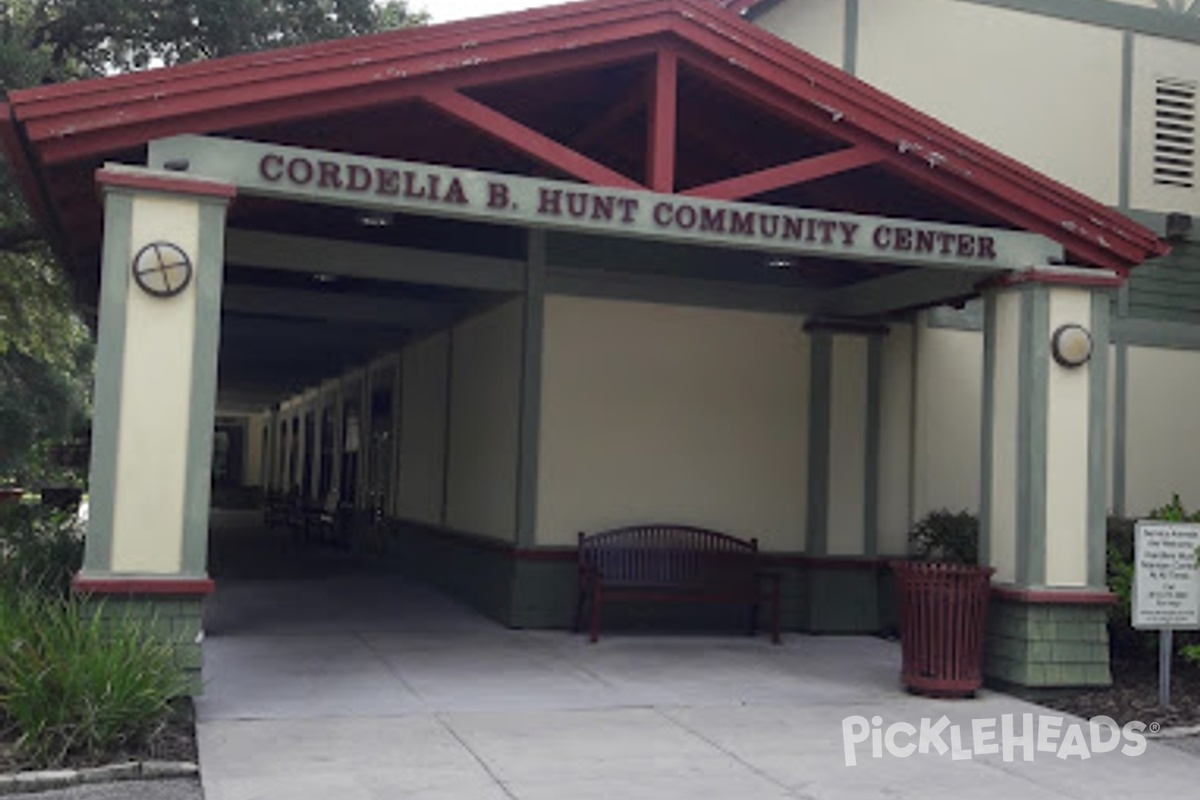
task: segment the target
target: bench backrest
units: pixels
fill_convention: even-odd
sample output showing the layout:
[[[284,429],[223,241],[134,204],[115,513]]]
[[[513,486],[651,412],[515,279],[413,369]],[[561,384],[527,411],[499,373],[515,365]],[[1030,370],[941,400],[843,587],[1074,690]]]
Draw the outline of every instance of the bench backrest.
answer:
[[[757,565],[757,541],[741,539],[717,532],[688,526],[657,524],[622,528],[589,535],[579,534],[579,570],[599,572],[605,584],[627,584],[665,586],[685,586],[728,585],[741,582],[754,582]]]

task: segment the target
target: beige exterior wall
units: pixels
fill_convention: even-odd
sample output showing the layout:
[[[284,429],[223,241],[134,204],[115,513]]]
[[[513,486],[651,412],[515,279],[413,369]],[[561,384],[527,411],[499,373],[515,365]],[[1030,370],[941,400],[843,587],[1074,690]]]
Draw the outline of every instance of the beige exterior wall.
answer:
[[[1164,212],[1181,212],[1200,216],[1200,173],[1193,187],[1155,186],[1153,179],[1153,158],[1155,142],[1155,79],[1166,77],[1192,81],[1200,85],[1200,44],[1164,40],[1146,36],[1137,36],[1134,41],[1133,88],[1132,102],[1130,199],[1132,207]]]
[[[516,498],[523,315],[523,300],[514,300],[460,323],[454,330],[451,351],[452,374],[450,398],[450,430],[446,525],[457,530],[507,540],[514,539],[516,522]]]
[[[1186,508],[1200,508],[1200,438],[1197,434],[1195,397],[1200,396],[1200,352],[1129,347],[1128,420],[1126,467],[1126,509],[1131,516],[1143,514],[1170,501],[1172,494],[1178,492]]]
[[[1000,583],[1014,583],[1017,575],[1017,522],[1016,483],[1018,456],[1019,365],[1021,298],[1017,291],[1000,292],[996,299],[995,370],[991,377],[993,390],[993,428],[991,441],[992,457],[989,549],[991,566],[996,568],[994,580]]]
[[[130,279],[127,289],[124,365],[118,433],[111,569],[116,573],[177,574],[181,570],[184,496],[196,297],[194,285],[175,297],[162,299],[147,295]],[[199,240],[199,210],[196,201],[145,194],[133,200],[130,259],[143,245],[161,238],[163,231],[170,231],[172,240],[195,258]],[[151,503],[139,486],[156,486]]]
[[[245,438],[243,454],[243,467],[242,484],[249,487],[258,487],[263,485],[265,452],[264,445],[264,433],[269,423],[269,414],[252,414],[245,417]]]
[[[907,552],[907,533],[912,521],[911,486],[913,434],[913,365],[915,328],[910,325],[891,325],[889,335],[883,339],[880,412],[879,491],[877,527],[877,552],[881,555],[899,555]]]
[[[803,549],[809,391],[809,344],[800,318],[788,315],[558,296],[546,298],[536,541],[543,546],[573,544],[577,532],[652,521],[690,523],[758,539],[763,550],[796,551]]]
[[[864,526],[868,370],[868,337],[853,335],[834,335],[832,343],[832,368],[830,394],[830,432],[827,555],[863,555],[865,532]]]
[[[409,346],[402,354],[402,386],[400,455],[399,464],[399,515],[403,518],[431,524],[441,524],[444,476],[448,334],[439,334]]]
[[[1046,584],[1050,586],[1082,587],[1088,584],[1088,440],[1090,416],[1089,389],[1090,385],[1089,366],[1070,369],[1051,363],[1048,376],[1046,492]],[[1091,291],[1084,289],[1053,288],[1050,293],[1049,312],[1051,333],[1063,324],[1074,323],[1091,328]]]
[[[922,321],[916,332],[917,352],[914,465],[914,514],[918,518],[938,508],[977,510],[979,497],[982,396],[982,360],[983,338],[980,333],[928,327]]]
[[[840,68],[843,64],[844,52],[845,0],[805,0],[801,2],[783,2],[773,5],[767,10],[754,18],[754,23],[785,40]]]
[[[1118,31],[954,0],[860,0],[857,76],[961,131],[1105,203],[1116,204],[1118,197],[1122,33]]]

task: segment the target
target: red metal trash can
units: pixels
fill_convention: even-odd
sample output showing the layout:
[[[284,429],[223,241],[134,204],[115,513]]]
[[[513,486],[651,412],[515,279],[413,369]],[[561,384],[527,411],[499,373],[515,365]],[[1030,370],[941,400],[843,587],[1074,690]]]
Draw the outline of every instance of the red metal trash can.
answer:
[[[913,693],[943,697],[971,696],[982,686],[982,662],[988,598],[993,568],[940,562],[894,561],[891,565],[897,577],[902,655],[902,682]]]

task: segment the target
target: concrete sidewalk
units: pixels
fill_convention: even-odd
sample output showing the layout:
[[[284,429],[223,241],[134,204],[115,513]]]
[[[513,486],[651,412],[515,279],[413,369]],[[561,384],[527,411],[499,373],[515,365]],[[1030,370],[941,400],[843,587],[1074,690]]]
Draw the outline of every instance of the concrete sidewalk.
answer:
[[[748,637],[610,635],[593,647],[569,633],[505,630],[431,591],[385,574],[346,575],[323,579],[222,581],[212,604],[205,654],[206,693],[197,701],[202,776],[207,800],[410,798],[656,798],[994,798],[1032,800],[1192,796],[1200,776],[1200,758],[1153,741],[1139,757],[1111,753],[1063,760],[1048,751],[1007,762],[998,754],[953,761],[952,754],[872,758],[869,741],[856,747],[856,766],[847,766],[842,725],[848,715],[881,716],[883,725],[945,716],[962,725],[968,749],[971,720],[1054,712],[993,692],[972,701],[934,701],[910,697],[898,686],[899,652],[895,643],[869,638],[786,636],[782,648]]]

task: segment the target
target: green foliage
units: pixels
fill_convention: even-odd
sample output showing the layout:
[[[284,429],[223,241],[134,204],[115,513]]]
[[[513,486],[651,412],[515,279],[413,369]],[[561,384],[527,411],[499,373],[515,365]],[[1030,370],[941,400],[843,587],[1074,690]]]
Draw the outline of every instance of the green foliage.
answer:
[[[916,556],[922,559],[944,561],[959,564],[978,564],[978,552],[979,524],[977,516],[966,510],[952,512],[947,509],[939,509],[929,513],[915,524],[909,532],[909,540]]]
[[[83,551],[82,535],[73,514],[32,504],[10,503],[0,505],[0,586],[6,591],[63,599],[69,595],[71,581],[81,566]]]
[[[369,33],[389,28],[424,23],[428,14],[410,12],[406,3],[395,0],[377,4],[371,0],[8,0],[10,34],[21,36],[27,49],[38,57],[22,64],[26,85],[61,80],[65,75],[102,74],[125,71]],[[39,64],[46,72],[39,77],[35,70]]]
[[[153,636],[151,631],[128,618],[105,615],[103,607],[74,600],[8,592],[0,594],[0,716],[17,734],[17,753],[23,760],[42,767],[62,765],[68,757],[95,757],[140,745],[166,722],[171,700],[184,692],[185,684],[170,647]]]

